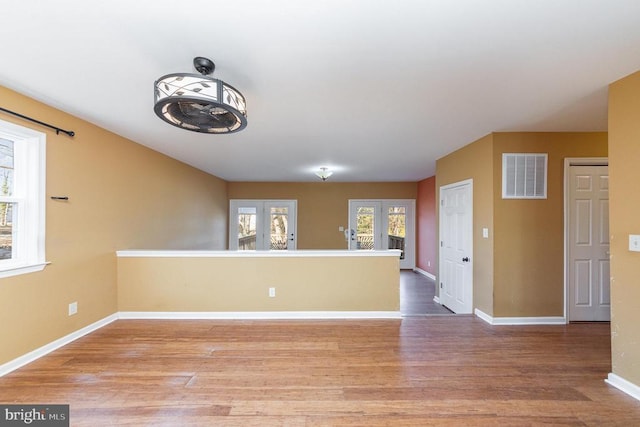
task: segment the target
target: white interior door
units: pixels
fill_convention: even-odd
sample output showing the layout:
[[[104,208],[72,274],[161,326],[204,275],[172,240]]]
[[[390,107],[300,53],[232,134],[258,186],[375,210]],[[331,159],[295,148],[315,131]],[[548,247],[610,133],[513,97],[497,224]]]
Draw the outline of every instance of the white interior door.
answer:
[[[592,166],[572,165],[569,170],[568,235],[568,313],[570,321],[610,321],[610,280],[609,257],[609,219],[608,166]]]
[[[295,250],[297,246],[296,224],[297,220],[297,202],[293,200],[230,200],[229,245],[229,250]]]
[[[473,245],[473,214],[472,210],[473,202],[472,180],[440,187],[440,225],[439,229],[440,237],[439,260],[440,303],[456,313],[465,314],[473,313],[473,259],[472,255]]]
[[[349,205],[349,249],[356,250],[372,250],[395,249],[401,250],[400,263],[400,269],[413,269],[415,265],[415,200],[407,199],[394,200],[390,199],[383,199],[379,200],[350,200]]]

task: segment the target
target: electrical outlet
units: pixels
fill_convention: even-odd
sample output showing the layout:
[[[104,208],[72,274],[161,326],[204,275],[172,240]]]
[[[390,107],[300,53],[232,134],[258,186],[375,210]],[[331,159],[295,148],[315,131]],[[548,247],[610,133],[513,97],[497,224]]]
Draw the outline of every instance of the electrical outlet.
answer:
[[[629,251],[631,251],[640,252],[640,235],[631,235],[630,233],[629,238]]]
[[[269,297],[273,297],[272,298],[276,296],[276,294],[275,287],[270,287],[269,290]]]
[[[68,307],[68,314],[69,316],[74,315],[78,312],[78,303],[76,302],[72,302],[74,303],[70,303]]]

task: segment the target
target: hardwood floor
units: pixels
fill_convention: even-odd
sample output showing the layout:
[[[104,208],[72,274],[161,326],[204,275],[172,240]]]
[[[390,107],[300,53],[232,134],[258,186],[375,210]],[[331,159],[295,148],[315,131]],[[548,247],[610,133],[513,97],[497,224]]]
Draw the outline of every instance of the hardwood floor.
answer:
[[[611,370],[609,324],[573,324],[565,326],[491,326],[472,316],[437,316],[433,317],[409,317],[402,320],[340,321],[247,321],[119,320],[0,379],[0,403],[70,403],[72,426],[453,426],[463,425],[504,426],[562,425],[571,426],[640,425],[640,403],[602,381]]]
[[[400,311],[403,316],[445,315],[452,315],[453,313],[445,307],[434,302],[435,288],[435,281],[421,274],[408,270],[402,270],[400,274]]]

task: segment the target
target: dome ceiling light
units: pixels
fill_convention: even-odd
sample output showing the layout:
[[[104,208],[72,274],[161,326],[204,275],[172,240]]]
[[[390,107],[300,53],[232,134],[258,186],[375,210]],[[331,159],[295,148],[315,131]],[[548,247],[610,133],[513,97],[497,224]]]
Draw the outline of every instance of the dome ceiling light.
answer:
[[[169,74],[158,79],[154,85],[155,102],[154,111],[160,118],[170,124],[180,128],[196,132],[216,134],[232,133],[237,132],[245,128],[247,124],[246,102],[244,96],[236,89],[222,81],[208,76],[214,72],[215,64],[210,60],[203,57],[196,57],[193,61],[194,67],[200,74],[179,73]]]
[[[331,171],[326,167],[322,167],[317,171],[315,172],[316,176],[317,176],[323,181],[325,181],[334,173]]]

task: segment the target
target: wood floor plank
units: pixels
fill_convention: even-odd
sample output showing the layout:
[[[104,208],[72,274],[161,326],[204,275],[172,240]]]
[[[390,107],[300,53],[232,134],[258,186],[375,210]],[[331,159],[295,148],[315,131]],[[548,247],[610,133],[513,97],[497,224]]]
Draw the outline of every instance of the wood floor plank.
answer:
[[[272,321],[118,320],[0,379],[0,403],[70,403],[72,426],[122,425],[127,426],[373,426],[546,425],[573,426],[640,425],[640,403],[603,382],[611,368],[609,324],[574,324],[563,326],[490,326],[472,316],[412,317],[401,320],[323,321]]]

